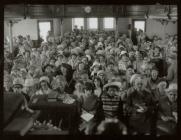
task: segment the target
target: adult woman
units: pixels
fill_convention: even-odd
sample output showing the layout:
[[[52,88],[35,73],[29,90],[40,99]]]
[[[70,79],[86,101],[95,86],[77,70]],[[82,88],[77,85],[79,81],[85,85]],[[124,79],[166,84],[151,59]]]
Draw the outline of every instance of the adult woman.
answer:
[[[50,81],[48,77],[46,76],[42,76],[39,81],[39,89],[40,90],[36,91],[35,95],[47,95],[52,93],[52,90],[50,86]]]
[[[135,76],[134,74],[132,78],[131,77],[131,82],[133,86],[133,87],[128,90],[127,96],[127,100],[125,105],[126,111],[129,117],[129,126],[130,130],[129,130],[131,134],[144,134],[151,133],[151,130],[152,112],[154,108],[154,105],[151,93],[144,89],[142,79],[140,75]]]
[[[77,50],[73,49],[71,51],[71,58],[68,62],[68,64],[72,66],[72,69],[75,69],[77,65],[78,61],[77,57],[78,53]]]
[[[166,76],[168,81],[170,82],[168,83],[177,83],[177,61],[176,57],[177,59],[176,48],[174,47],[170,50],[172,50],[172,53],[170,53],[169,58],[170,58],[170,62],[168,62],[172,64],[169,66],[167,76]]]
[[[170,87],[165,90],[166,92],[166,96],[165,96],[159,100],[158,113],[157,129],[157,133],[158,135],[167,134],[172,134],[176,133],[177,114],[177,84],[171,84],[168,86]]]
[[[13,84],[13,93],[15,94],[19,94],[23,95],[24,99],[24,104],[20,107],[23,109],[24,109],[30,113],[31,113],[35,112],[29,108],[28,107],[28,103],[30,99],[28,95],[26,95],[23,91],[23,80],[20,78],[16,78],[18,79],[14,79]]]
[[[134,70],[132,65],[130,65],[127,67],[126,74],[126,80],[129,86],[130,83],[130,80],[133,74],[134,74]]]
[[[75,85],[75,89],[73,93],[73,97],[77,100],[80,101],[81,96],[83,96],[84,92],[84,85],[82,81],[81,80],[77,80]]]
[[[151,73],[151,77],[147,80],[146,87],[147,89],[151,91],[154,97],[155,97],[156,92],[156,88],[158,83],[160,79],[158,76],[159,73],[158,72],[157,68],[152,68]]]
[[[99,71],[101,67],[100,63],[94,62],[91,68],[91,72],[92,71],[91,73],[91,77],[93,80],[96,75],[97,77],[97,72]]]
[[[100,78],[99,77],[95,77],[93,81],[94,82],[95,90],[94,88],[94,93],[97,97],[101,97],[102,93],[102,88],[103,86]]]
[[[118,67],[121,74],[125,74],[126,72],[127,66],[131,64],[131,61],[130,63],[129,59],[127,55],[127,52],[126,51],[122,51],[120,55],[120,59],[118,63]]]
[[[45,75],[49,78],[50,82],[53,80],[53,67],[55,66],[48,64],[43,68],[44,75]]]
[[[31,98],[34,94],[35,93],[34,80],[32,79],[26,79],[24,85],[24,91],[27,96],[31,99]]]
[[[136,59],[133,63],[133,66],[135,70],[137,73],[141,73],[141,66],[143,62],[143,60],[141,52],[137,51],[136,54]]]
[[[85,64],[83,62],[79,62],[76,69],[73,74],[73,77],[76,81],[77,80],[79,79],[82,72],[86,70],[85,68]]]
[[[104,70],[99,70],[97,74],[97,76],[101,79],[101,83],[104,85],[107,83],[107,79],[105,78],[107,78]]]
[[[69,64],[63,63],[62,64],[60,67],[61,73],[64,77],[65,78],[67,83],[65,87],[65,92],[69,94],[72,94],[74,90],[75,86],[75,80],[73,78],[73,72],[72,68]]]

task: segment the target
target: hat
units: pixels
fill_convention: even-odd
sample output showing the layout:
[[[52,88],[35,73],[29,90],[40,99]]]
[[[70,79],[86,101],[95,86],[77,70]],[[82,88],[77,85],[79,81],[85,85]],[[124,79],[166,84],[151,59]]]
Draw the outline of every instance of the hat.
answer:
[[[57,46],[58,51],[59,50],[63,50],[64,46],[65,45],[61,44]]]
[[[50,81],[48,77],[46,76],[42,76],[39,81],[39,83],[43,81],[47,81],[45,82],[50,83]]]
[[[120,89],[122,85],[121,82],[109,82],[111,83],[106,83],[108,84],[104,85],[103,89],[106,90],[109,88],[107,87],[118,87],[116,88]]]
[[[175,46],[171,46],[173,47],[170,47],[170,51],[173,53],[177,53],[177,48]]]
[[[99,70],[97,73],[97,75],[102,75],[100,74],[105,75],[105,71],[103,70]]]
[[[167,92],[177,91],[177,84],[175,83],[171,83],[167,89],[164,90]]]
[[[125,54],[127,54],[127,52],[125,51],[121,51],[120,56],[120,57]]]
[[[34,86],[34,80],[32,79],[26,79],[24,85],[25,87],[29,87]]]
[[[86,55],[86,56],[88,59],[88,61],[91,61],[91,56],[90,55]]]
[[[100,66],[100,63],[96,61],[95,61],[92,66],[91,68],[94,68],[96,66]]]
[[[98,42],[97,46],[99,47],[103,47],[103,43],[102,42]]]
[[[78,54],[82,52],[82,49],[79,47],[75,47],[77,48],[73,48],[77,51]]]
[[[168,88],[169,83],[168,82],[165,78],[161,78],[158,82],[157,87],[160,87],[160,84],[164,82],[166,83],[166,88]]]
[[[141,67],[144,71],[145,70],[151,69],[150,65],[148,64],[142,64]]]
[[[21,68],[20,71],[22,72],[26,72],[28,71],[24,68]]]
[[[50,64],[48,64],[44,66],[43,70],[45,71],[45,69],[49,66],[53,68],[54,66]]]
[[[138,77],[142,77],[141,76],[140,74],[133,74],[130,79],[130,84],[133,85],[133,84]]]
[[[23,79],[19,78],[17,78],[13,80],[13,86],[18,85],[20,85],[22,88],[24,83]]]
[[[72,49],[71,51],[71,55],[74,55],[72,54],[77,55],[78,55],[78,50],[76,49]]]
[[[22,54],[18,54],[16,57],[16,59],[20,57],[20,56],[24,56]]]
[[[85,54],[87,55],[91,55],[91,50],[87,49],[86,51],[85,49]]]
[[[99,50],[95,53],[98,55],[104,55],[105,53],[105,51],[103,50]]]
[[[107,63],[107,67],[109,65],[114,65],[114,62],[110,61],[108,61]]]

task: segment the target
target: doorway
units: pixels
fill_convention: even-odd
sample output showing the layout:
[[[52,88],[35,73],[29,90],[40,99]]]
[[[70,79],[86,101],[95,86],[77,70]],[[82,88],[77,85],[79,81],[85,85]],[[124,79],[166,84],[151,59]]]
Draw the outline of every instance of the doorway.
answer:
[[[52,21],[51,20],[47,21],[40,21],[39,19],[38,24],[38,37],[40,41],[41,39],[41,43],[43,41],[47,42],[47,36],[49,35],[53,32]]]

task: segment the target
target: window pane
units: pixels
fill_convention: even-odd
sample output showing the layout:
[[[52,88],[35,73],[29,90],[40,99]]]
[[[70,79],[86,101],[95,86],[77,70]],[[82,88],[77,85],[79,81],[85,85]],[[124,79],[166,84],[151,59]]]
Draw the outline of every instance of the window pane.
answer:
[[[84,18],[73,18],[73,29],[75,25],[76,27],[77,25],[78,29],[81,29],[81,26],[85,27],[84,26]]]
[[[145,31],[145,21],[135,21],[134,25],[135,27],[136,29],[137,27],[137,32],[139,29],[143,30],[144,33]]]
[[[114,27],[114,18],[104,18],[104,28],[111,29],[115,28]]]
[[[89,18],[88,23],[89,21],[89,29],[97,29],[98,27],[98,19],[96,18]]]

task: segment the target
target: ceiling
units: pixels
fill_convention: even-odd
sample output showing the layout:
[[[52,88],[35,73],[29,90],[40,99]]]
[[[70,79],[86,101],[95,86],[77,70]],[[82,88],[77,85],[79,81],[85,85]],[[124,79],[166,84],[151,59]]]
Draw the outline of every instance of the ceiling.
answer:
[[[176,19],[177,15],[177,6],[175,5],[25,5],[21,4],[23,5],[5,5],[4,10],[4,17],[5,19],[18,18],[37,18],[35,19],[44,18],[48,18],[77,17],[125,17],[142,18],[146,18],[144,17],[151,18],[168,18],[168,13],[174,19]],[[90,13],[86,13],[84,8],[88,6],[92,8],[91,9]]]

